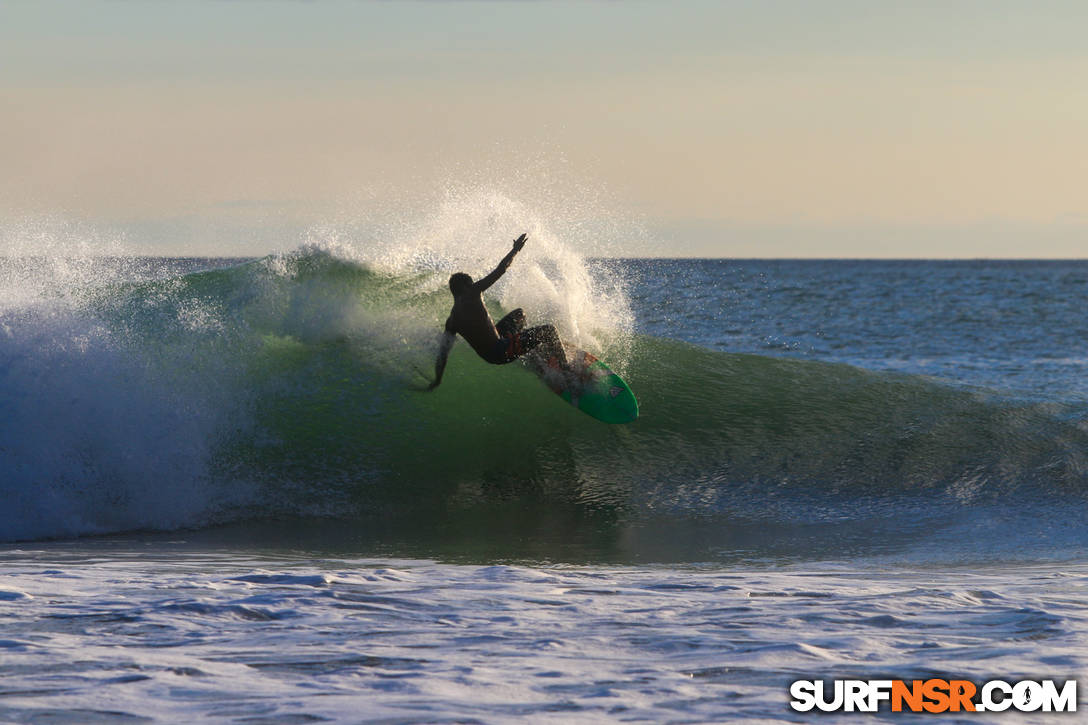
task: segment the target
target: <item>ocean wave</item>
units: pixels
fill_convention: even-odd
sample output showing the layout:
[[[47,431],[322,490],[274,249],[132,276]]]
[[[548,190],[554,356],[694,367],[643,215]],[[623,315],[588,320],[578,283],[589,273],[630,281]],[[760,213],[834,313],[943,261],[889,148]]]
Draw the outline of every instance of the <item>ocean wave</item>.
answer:
[[[717,352],[682,342],[632,334],[619,280],[594,278],[583,265],[540,262],[498,290],[493,315],[524,298],[530,318],[553,319],[567,337],[601,355],[623,374],[639,398],[642,417],[627,426],[605,426],[569,408],[520,365],[489,366],[462,344],[454,349],[442,387],[423,393],[449,302],[442,264],[396,270],[314,246],[293,252],[201,272],[138,280],[120,277],[9,303],[0,312],[0,519],[0,540],[34,539],[147,528],[164,529],[283,515],[354,517],[386,511],[455,516],[500,499],[560,512],[572,508],[630,520],[727,516],[758,522],[819,522],[968,507],[1013,496],[1083,497],[1088,488],[1088,431],[1059,406],[1021,403],[908,375],[871,372],[846,365]],[[538,278],[547,279],[548,296],[539,296]]]

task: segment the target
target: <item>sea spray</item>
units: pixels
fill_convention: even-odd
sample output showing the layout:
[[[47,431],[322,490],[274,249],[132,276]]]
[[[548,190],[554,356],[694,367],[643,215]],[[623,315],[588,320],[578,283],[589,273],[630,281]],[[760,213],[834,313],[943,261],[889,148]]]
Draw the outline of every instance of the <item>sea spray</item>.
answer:
[[[306,249],[324,251],[342,260],[356,262],[376,273],[411,278],[420,294],[447,293],[446,281],[451,273],[463,270],[478,279],[490,272],[509,249],[513,238],[526,231],[530,239],[516,261],[487,295],[495,311],[524,308],[531,325],[546,322],[556,325],[564,339],[584,348],[598,350],[607,347],[610,359],[620,370],[627,360],[624,346],[635,322],[627,291],[627,281],[622,275],[594,273],[587,261],[591,255],[608,249],[611,238],[622,232],[613,228],[604,233],[594,215],[601,210],[576,204],[544,210],[487,188],[450,191],[431,213],[421,213],[394,225],[376,225],[350,220],[316,226],[308,234]]]

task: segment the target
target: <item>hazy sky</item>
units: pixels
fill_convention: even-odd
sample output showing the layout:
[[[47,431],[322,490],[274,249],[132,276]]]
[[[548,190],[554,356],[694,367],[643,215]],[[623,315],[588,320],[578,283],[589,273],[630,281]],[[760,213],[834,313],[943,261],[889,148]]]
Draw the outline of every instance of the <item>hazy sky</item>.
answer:
[[[627,252],[656,255],[853,257],[1088,257],[1088,3],[979,1],[641,2],[454,1],[411,2],[211,0],[204,2],[4,0],[0,5],[0,213],[9,220],[44,213],[150,230],[147,243],[159,251],[209,253],[200,241],[231,239],[223,253],[248,254],[291,242],[291,231],[352,205],[388,208],[454,186],[486,183],[514,198],[560,208],[593,197],[597,214],[642,225],[650,231]]]

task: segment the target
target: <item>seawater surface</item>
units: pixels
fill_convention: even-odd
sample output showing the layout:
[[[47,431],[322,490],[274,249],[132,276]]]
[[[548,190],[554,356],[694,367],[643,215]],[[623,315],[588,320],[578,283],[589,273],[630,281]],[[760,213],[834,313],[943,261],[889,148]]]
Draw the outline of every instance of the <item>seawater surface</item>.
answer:
[[[1083,643],[1088,635],[1088,568],[1084,564],[1013,566],[915,567],[864,562],[657,566],[455,565],[417,559],[338,559],[295,553],[279,557],[197,549],[164,540],[152,543],[95,542],[78,554],[63,546],[7,551],[0,586],[5,608],[0,716],[7,721],[440,722],[540,721],[545,722],[705,722],[802,719],[785,706],[790,681],[825,677],[925,679],[953,674],[962,679],[1074,678],[1083,672]]]
[[[789,710],[788,683],[795,679],[957,677],[971,680],[1080,677],[1086,662],[1088,435],[1088,262],[585,260],[539,234],[540,246],[493,289],[493,314],[522,305],[531,321],[553,320],[568,339],[600,354],[630,381],[643,415],[631,426],[604,426],[570,409],[520,366],[489,367],[458,345],[440,389],[423,394],[448,299],[448,272],[488,266],[455,246],[441,254],[370,254],[327,245],[251,260],[72,259],[31,255],[0,260],[0,695],[0,719],[13,722],[208,721],[228,722],[801,721],[811,717]],[[1005,714],[1002,721],[1045,721],[1044,714]]]

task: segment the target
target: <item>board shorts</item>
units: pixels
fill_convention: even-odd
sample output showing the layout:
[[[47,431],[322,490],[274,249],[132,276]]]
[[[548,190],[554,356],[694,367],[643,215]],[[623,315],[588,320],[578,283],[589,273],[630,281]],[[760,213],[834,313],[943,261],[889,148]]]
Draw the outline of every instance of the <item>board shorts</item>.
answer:
[[[495,346],[490,362],[501,364],[509,363],[519,358],[542,344],[555,343],[559,340],[555,327],[551,325],[542,325],[517,332],[507,337],[500,337]]]
[[[549,324],[542,325],[524,330],[524,312],[519,307],[507,315],[495,325],[500,337],[487,361],[496,364],[504,364],[514,361],[542,344],[559,344],[559,337],[555,327]]]

